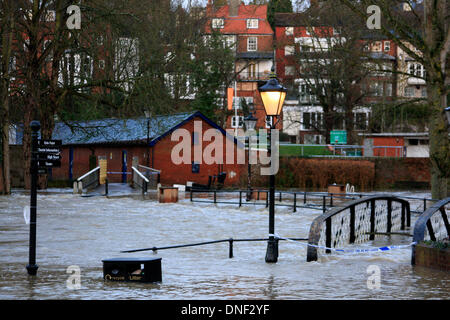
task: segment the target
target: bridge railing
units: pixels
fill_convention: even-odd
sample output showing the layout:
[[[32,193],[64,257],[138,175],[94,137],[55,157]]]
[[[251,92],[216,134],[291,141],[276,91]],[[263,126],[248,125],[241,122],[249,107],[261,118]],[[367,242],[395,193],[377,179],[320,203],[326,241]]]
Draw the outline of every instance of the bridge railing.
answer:
[[[438,241],[450,237],[449,214],[450,216],[450,197],[436,203],[427,209],[417,220],[414,227],[413,242],[417,244],[425,240]],[[415,245],[412,246],[412,259],[411,263],[415,265]]]
[[[97,187],[100,183],[100,165],[82,176],[78,178],[74,184],[74,193],[79,193],[80,195],[83,191],[83,189],[93,189]]]
[[[132,187],[134,188],[139,187],[142,191],[143,194],[147,192],[148,188],[149,180],[139,171],[134,167],[132,167]]]
[[[346,245],[367,242],[390,233],[410,227],[411,219],[410,205],[408,201],[388,195],[378,195],[355,200],[347,203],[345,207],[335,208],[323,214],[315,219],[312,223],[309,234],[309,244],[307,252],[307,262],[316,261],[319,253],[322,254],[331,252],[330,248],[341,248]]]

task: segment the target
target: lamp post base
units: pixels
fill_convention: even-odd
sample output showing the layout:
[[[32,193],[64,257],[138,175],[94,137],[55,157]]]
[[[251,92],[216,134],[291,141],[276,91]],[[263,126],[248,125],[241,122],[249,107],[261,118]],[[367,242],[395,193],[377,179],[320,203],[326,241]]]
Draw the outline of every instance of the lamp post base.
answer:
[[[278,259],[278,241],[272,238],[271,237],[268,241],[268,243],[265,260],[267,264],[268,263],[276,263]]]
[[[27,270],[29,275],[33,275],[33,276],[37,274],[38,267],[39,266],[35,264],[31,265],[29,263],[26,267]]]

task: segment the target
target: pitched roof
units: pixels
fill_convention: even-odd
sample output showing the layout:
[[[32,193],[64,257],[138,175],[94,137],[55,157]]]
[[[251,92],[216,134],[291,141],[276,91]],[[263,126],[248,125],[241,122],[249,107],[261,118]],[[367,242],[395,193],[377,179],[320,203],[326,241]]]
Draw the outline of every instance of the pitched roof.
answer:
[[[238,11],[238,15],[234,17],[230,16],[230,5],[225,5],[220,7],[214,12],[209,13],[209,18],[224,18],[224,27],[221,29],[217,29],[223,34],[268,34],[272,35],[273,31],[267,19],[267,5],[246,5],[241,3]],[[247,19],[251,19],[259,19],[258,28],[247,28]],[[209,20],[206,29],[207,34],[211,32],[211,20]]]
[[[132,143],[141,144],[146,143],[147,137],[147,118],[143,117],[132,119],[106,119],[77,122],[73,121],[68,125],[62,122],[56,123],[52,138],[56,140],[62,140],[62,145],[81,145],[104,144]],[[216,128],[230,139],[233,139],[235,143],[238,143],[234,137],[228,135],[226,131],[204,115],[198,111],[169,115],[157,116],[149,120],[149,134],[150,142],[149,146],[154,146],[159,141],[189,121],[197,117],[202,119],[214,128]]]

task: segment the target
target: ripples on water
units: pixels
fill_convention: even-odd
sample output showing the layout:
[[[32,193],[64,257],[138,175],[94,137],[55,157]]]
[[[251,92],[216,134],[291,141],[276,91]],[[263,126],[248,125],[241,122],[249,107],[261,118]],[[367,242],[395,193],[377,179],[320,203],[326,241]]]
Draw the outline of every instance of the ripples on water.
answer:
[[[101,197],[83,198],[66,193],[38,196],[37,251],[38,277],[28,277],[25,266],[28,262],[29,226],[24,224],[23,207],[29,204],[29,196],[18,193],[0,199],[0,299],[449,299],[449,273],[420,268],[412,268],[410,264],[411,249],[354,255],[338,254],[321,257],[318,262],[306,263],[306,246],[281,240],[278,264],[265,264],[266,242],[234,243],[234,259],[228,259],[228,243],[160,251],[155,255],[151,252],[120,254],[121,250],[181,244],[229,238],[267,238],[268,213],[264,206],[247,206],[240,209],[235,205],[192,204],[186,199],[177,204],[164,204],[127,198],[109,199]],[[155,284],[104,282],[102,278],[102,259],[117,257],[154,257],[162,257],[163,282]],[[302,209],[295,213],[290,209],[276,208],[276,232],[283,237],[307,237],[311,222],[321,212]],[[372,291],[367,288],[367,268],[371,265],[378,265],[381,271],[381,289]],[[71,264],[81,267],[81,290],[71,290],[65,285],[69,275],[66,271]],[[412,238],[392,237],[392,244],[408,244]],[[386,245],[390,242],[380,242],[361,246]]]

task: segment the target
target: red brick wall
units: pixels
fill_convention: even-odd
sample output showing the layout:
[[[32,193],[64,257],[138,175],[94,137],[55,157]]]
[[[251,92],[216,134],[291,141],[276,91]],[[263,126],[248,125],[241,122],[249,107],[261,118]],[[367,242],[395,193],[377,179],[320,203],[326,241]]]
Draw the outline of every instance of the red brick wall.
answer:
[[[404,138],[402,137],[374,137],[373,140],[373,145],[374,147],[379,146],[402,147],[404,146]],[[403,151],[398,148],[375,148],[373,152],[374,152],[374,156],[387,157],[397,157],[402,155]]]
[[[181,142],[177,141],[171,141],[171,135],[168,135],[156,144],[151,151],[153,155],[153,168],[161,170],[161,182],[163,185],[176,183],[179,184],[184,184],[188,181],[192,181],[198,183],[207,184],[209,175],[216,175],[220,172],[227,172],[227,177],[225,181],[225,185],[235,185],[239,183],[240,171],[244,165],[238,165],[236,160],[237,150],[236,145],[234,145],[235,151],[235,164],[225,164],[221,165],[215,164],[208,165],[204,163],[200,164],[200,168],[199,173],[192,173],[192,164],[185,164],[175,165],[171,160],[171,155],[173,147]],[[191,134],[194,130],[194,121],[190,121],[181,127],[180,129],[187,129]],[[213,127],[202,121],[202,128],[203,132]],[[207,141],[203,141],[202,145],[203,149],[212,142]],[[224,138],[224,146],[223,151],[224,157],[226,152],[225,137]],[[194,160],[193,148],[191,154],[191,159]],[[200,117],[194,120],[199,121]],[[224,162],[226,162],[226,158],[224,158]]]
[[[258,38],[257,43],[257,52],[271,52],[273,49],[273,36],[271,35],[243,35],[238,37],[238,41],[237,52],[248,52],[247,47],[247,42],[248,37],[256,37]]]

